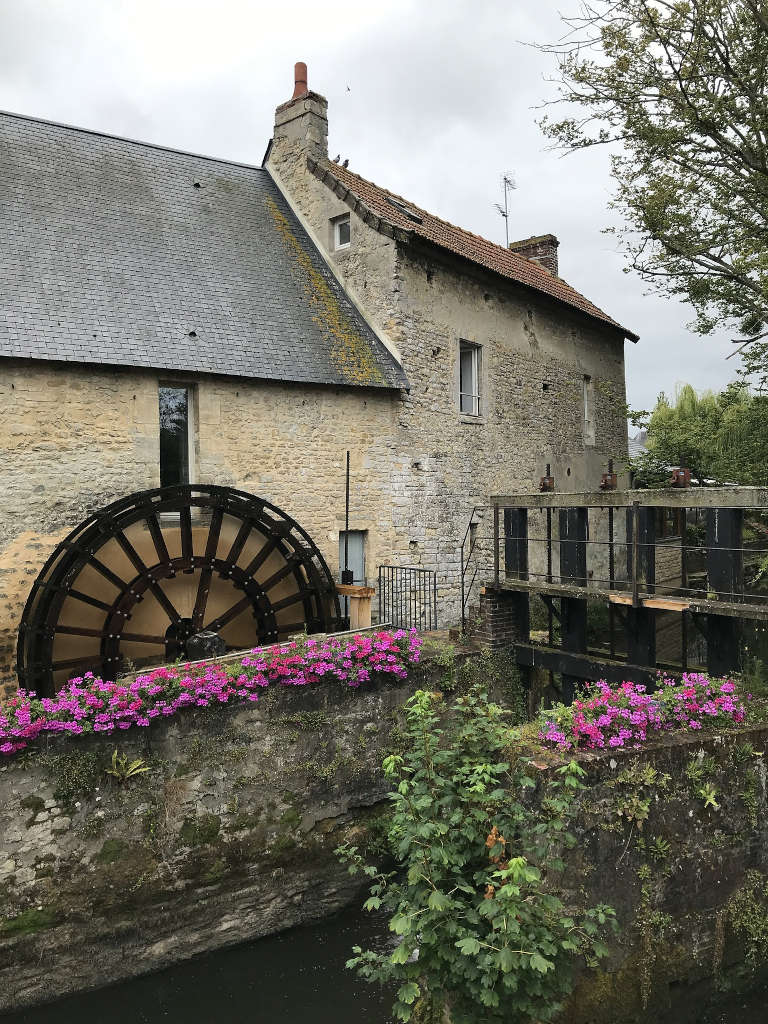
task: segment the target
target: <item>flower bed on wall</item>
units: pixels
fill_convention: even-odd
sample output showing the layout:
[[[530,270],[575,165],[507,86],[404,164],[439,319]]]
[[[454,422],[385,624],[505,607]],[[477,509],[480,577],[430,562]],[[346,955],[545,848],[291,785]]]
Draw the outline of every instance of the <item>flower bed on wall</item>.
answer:
[[[739,695],[733,680],[711,679],[702,673],[687,673],[679,680],[661,677],[654,693],[647,693],[645,686],[628,681],[613,689],[603,681],[587,686],[585,695],[570,706],[560,705],[546,711],[542,716],[539,738],[548,744],[564,750],[637,747],[656,734],[672,730],[695,731],[714,727],[721,728],[742,724],[746,717],[746,706],[752,695]]]
[[[329,677],[355,689],[370,681],[374,675],[387,674],[406,679],[409,666],[419,662],[421,639],[416,630],[389,630],[297,642],[251,652],[240,661],[163,666],[137,676],[131,681],[105,681],[89,673],[70,681],[52,698],[40,698],[23,690],[0,706],[0,754],[11,755],[24,749],[42,733],[106,733],[151,725],[152,719],[172,716],[185,708],[258,700],[259,693],[268,686],[312,686]]]

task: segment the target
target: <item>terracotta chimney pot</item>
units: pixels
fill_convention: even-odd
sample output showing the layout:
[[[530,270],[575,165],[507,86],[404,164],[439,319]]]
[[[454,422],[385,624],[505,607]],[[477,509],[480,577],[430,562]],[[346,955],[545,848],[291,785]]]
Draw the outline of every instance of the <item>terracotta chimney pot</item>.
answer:
[[[303,96],[308,94],[307,64],[303,62],[296,62],[295,67],[294,79],[295,79],[294,91],[291,99],[295,100]]]

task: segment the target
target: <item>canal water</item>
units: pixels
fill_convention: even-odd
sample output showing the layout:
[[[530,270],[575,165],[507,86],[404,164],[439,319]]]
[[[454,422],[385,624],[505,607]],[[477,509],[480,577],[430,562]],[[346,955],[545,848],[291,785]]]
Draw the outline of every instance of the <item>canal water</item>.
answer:
[[[326,921],[197,958],[161,972],[17,1014],[0,1015],[1,1024],[220,1024],[277,1024],[282,1021],[310,1021],[314,1024],[391,1024],[391,994],[360,981],[344,965],[354,944],[381,950],[395,946],[382,920],[354,908]],[[692,1018],[698,1024],[768,1024],[768,991],[764,990],[746,998],[735,998],[723,1007]],[[662,1021],[654,1014],[653,1024],[675,1024]]]

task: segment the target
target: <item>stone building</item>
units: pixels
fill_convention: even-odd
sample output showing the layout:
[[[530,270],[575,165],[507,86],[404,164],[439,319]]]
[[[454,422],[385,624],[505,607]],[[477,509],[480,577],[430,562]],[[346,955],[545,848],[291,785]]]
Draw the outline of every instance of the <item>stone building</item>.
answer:
[[[308,532],[336,576],[344,527],[345,453],[351,452],[350,536],[356,575],[374,579],[379,564],[416,565],[437,570],[442,623],[458,619],[459,549],[473,507],[487,505],[491,494],[535,489],[548,461],[562,490],[597,486],[608,459],[626,456],[623,343],[634,336],[563,281],[557,274],[557,238],[547,234],[503,248],[443,221],[327,158],[327,101],[307,88],[305,67],[297,65],[294,95],[276,110],[274,134],[262,167],[237,164],[11,114],[0,114],[0,238],[0,686],[13,689],[17,632],[30,589],[51,552],[92,512],[130,493],[177,483],[228,485],[256,494],[282,508]]]

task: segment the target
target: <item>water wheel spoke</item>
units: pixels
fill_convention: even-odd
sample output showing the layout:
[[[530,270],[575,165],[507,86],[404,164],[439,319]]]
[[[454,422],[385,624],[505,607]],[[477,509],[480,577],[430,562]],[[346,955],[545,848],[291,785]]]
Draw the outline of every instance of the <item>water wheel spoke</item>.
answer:
[[[111,606],[106,602],[102,601],[76,589],[71,589],[67,591],[68,596],[81,602],[108,612],[111,610]]]
[[[207,625],[204,629],[218,632],[239,615],[243,610],[252,605],[252,600],[250,596],[246,596],[233,605],[221,615]]]
[[[229,565],[234,566],[237,562],[253,529],[253,523],[249,520],[242,521],[242,523],[230,550],[225,560]]]
[[[132,642],[158,645],[165,646],[166,641],[166,637],[139,633],[132,633],[122,632],[121,639],[125,641]]]
[[[244,570],[245,575],[253,577],[260,567],[265,563],[267,559],[276,549],[282,538],[276,537],[271,537],[263,546],[259,552],[252,560]]]
[[[191,508],[186,504],[181,510],[179,524],[181,538],[182,558],[190,567],[182,571],[190,574],[193,570],[192,566],[194,557],[193,552],[193,539],[191,521]]]
[[[128,589],[128,583],[111,570],[93,554],[89,554],[86,561],[91,565],[106,579],[115,587],[122,592]]]
[[[152,514],[146,520],[155,549],[157,555],[158,563],[165,565],[171,562],[170,555],[156,514]]]
[[[213,513],[209,530],[204,557],[206,563],[201,573],[192,616],[192,623],[195,631],[199,631],[202,627],[209,594],[214,564],[219,540],[223,517],[223,510],[218,506]]]
[[[270,605],[274,613],[275,613],[303,600],[305,596],[300,592],[298,592]]]
[[[262,589],[265,593],[271,589],[297,569],[299,563],[291,559],[282,567],[274,573],[261,585]]]
[[[90,656],[82,656],[54,662],[51,665],[51,669],[55,671],[77,667],[90,668],[94,666],[101,667],[101,660],[98,654]]]

